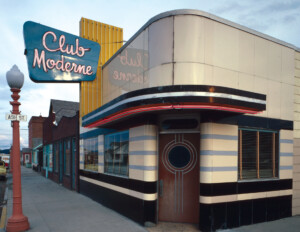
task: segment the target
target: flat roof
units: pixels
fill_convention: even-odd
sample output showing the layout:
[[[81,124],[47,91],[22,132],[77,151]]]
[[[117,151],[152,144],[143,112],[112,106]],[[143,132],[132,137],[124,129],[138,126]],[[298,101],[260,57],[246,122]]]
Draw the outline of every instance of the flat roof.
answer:
[[[210,19],[215,21],[232,27],[246,32],[263,38],[268,40],[279,44],[290,48],[300,52],[300,48],[299,48],[292,44],[283,41],[268,35],[249,28],[233,22],[217,16],[200,10],[188,9],[177,9],[179,10],[174,10],[161,13],[153,17],[138,30],[120,49],[102,66],[104,67],[119,53],[127,47],[136,37],[150,25],[156,21],[167,17],[179,15],[194,15],[199,16]]]

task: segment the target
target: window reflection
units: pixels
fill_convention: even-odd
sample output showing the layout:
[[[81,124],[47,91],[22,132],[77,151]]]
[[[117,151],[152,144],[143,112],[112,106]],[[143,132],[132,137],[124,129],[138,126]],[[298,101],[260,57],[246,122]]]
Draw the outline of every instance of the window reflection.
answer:
[[[124,131],[126,132],[120,132],[108,135],[105,136],[105,172],[115,174],[128,176],[128,153],[129,139],[129,135],[128,131]]]

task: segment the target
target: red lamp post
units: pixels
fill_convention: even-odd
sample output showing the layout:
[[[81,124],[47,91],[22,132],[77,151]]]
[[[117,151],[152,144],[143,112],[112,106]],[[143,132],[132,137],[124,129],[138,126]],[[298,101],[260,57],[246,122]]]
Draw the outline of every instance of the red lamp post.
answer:
[[[20,143],[19,120],[12,120],[13,128],[13,140],[12,155],[11,159],[14,161],[12,162],[13,168],[13,209],[12,216],[8,220],[6,227],[6,232],[17,232],[24,231],[29,229],[29,225],[28,218],[23,215],[22,204],[21,178],[20,153]],[[20,115],[19,107],[21,103],[17,101],[20,97],[19,93],[22,86],[24,82],[24,75],[20,71],[16,65],[14,65],[11,70],[6,73],[7,82],[11,89],[12,94],[11,96],[13,100],[10,103],[13,109],[12,114],[16,115]]]

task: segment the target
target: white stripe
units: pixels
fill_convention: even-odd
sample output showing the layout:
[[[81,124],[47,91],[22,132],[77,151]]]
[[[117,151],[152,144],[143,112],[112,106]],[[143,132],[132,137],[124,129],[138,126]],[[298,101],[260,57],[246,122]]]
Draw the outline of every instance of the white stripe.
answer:
[[[139,192],[121,187],[103,182],[89,178],[81,176],[80,175],[80,179],[96,185],[102,186],[102,187],[110,189],[127,195],[131,196],[147,201],[152,201],[157,199],[157,193],[151,194],[147,194]]]
[[[83,120],[83,122],[84,122],[100,115],[117,107],[124,104],[131,102],[148,99],[154,98],[173,97],[188,97],[192,96],[203,97],[217,97],[229,99],[238,100],[254,103],[262,104],[266,104],[266,101],[247,97],[240,96],[229,94],[223,93],[203,92],[198,92],[188,91],[186,92],[179,92],[163,93],[149,94],[141,96],[138,96],[122,100],[115,104],[111,106],[110,106],[103,110]]]

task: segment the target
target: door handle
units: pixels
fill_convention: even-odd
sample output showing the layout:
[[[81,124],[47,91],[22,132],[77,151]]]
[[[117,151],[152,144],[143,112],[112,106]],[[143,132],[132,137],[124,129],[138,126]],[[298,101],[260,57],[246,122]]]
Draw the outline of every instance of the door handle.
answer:
[[[159,183],[159,196],[162,197],[163,197],[163,180],[160,180]]]

